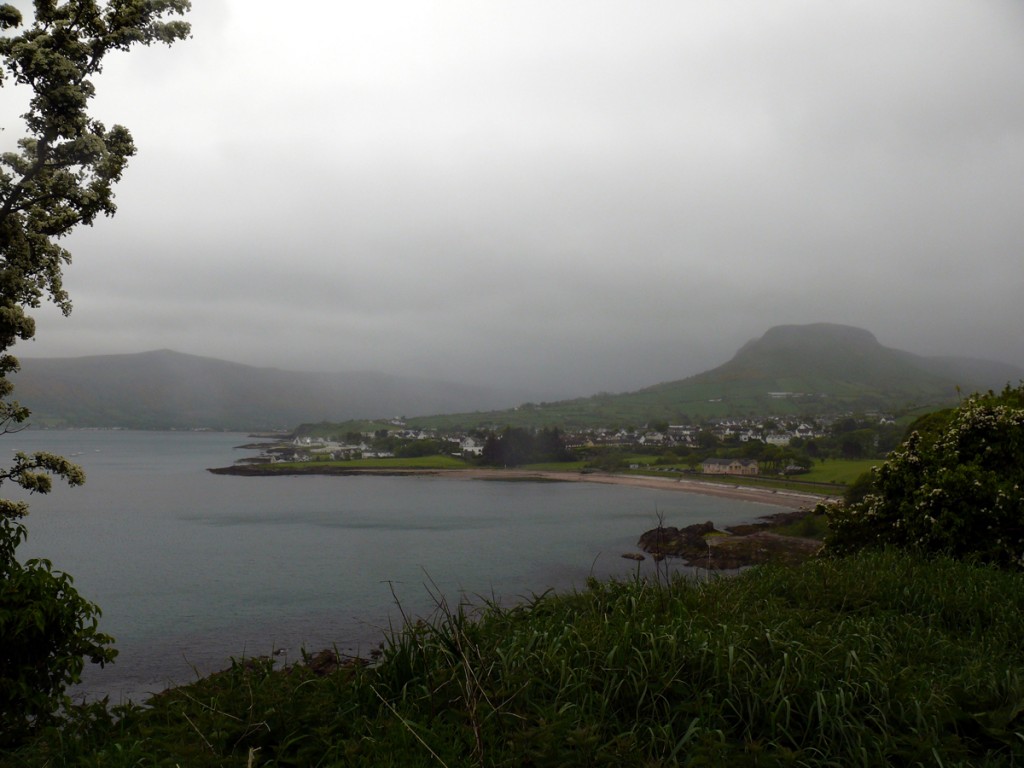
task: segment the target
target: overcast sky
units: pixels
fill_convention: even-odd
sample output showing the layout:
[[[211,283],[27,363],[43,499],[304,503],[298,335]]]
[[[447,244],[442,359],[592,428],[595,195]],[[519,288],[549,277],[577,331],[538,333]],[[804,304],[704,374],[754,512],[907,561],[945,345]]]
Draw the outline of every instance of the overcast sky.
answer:
[[[369,370],[526,387],[544,398],[627,390],[693,374],[725,362],[741,344],[775,325],[826,321],[866,327],[885,345],[923,354],[963,354],[1024,364],[1024,8],[1020,0],[737,0],[614,2],[604,0],[318,1],[194,0],[193,39],[169,48],[140,49],[112,57],[97,85],[96,116],[131,128],[139,149],[117,191],[119,214],[67,239],[75,258],[65,277],[75,310],[67,320],[51,309],[39,313],[37,340],[14,350],[24,358],[170,349],[253,364],[312,370]],[[19,92],[3,89],[4,142],[18,134]]]

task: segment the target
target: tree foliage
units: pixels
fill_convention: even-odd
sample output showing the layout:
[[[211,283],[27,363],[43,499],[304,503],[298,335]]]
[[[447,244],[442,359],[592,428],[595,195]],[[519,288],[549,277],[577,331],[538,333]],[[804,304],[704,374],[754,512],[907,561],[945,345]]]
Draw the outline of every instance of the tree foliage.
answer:
[[[571,455],[565,444],[564,437],[558,428],[546,428],[536,431],[515,427],[507,427],[500,432],[490,434],[485,441],[482,453],[482,460],[485,464],[499,466],[519,466],[524,464],[550,462],[561,462],[571,460]]]
[[[920,422],[926,431],[913,430],[905,442],[882,465],[874,469],[866,492],[828,510],[831,530],[825,549],[841,555],[867,547],[886,545],[932,553],[941,553],[1007,567],[1024,568],[1024,384],[1004,391],[969,397],[957,408]]]
[[[17,341],[33,338],[36,325],[27,311],[49,299],[67,315],[72,308],[61,275],[72,257],[59,241],[79,225],[91,225],[98,216],[115,214],[113,190],[135,149],[129,130],[117,124],[109,128],[89,114],[89,103],[95,94],[94,80],[109,53],[128,50],[136,44],[171,43],[189,36],[189,24],[179,19],[190,7],[188,0],[112,0],[103,4],[89,0],[35,0],[33,18],[27,22],[15,6],[0,4],[0,87],[19,86],[29,95],[23,134],[17,141],[17,150],[0,154],[0,434],[13,431],[29,417],[29,411],[12,398],[10,375],[18,370],[18,360],[8,352]],[[46,718],[61,702],[65,686],[78,680],[86,657],[101,664],[112,659],[111,639],[96,630],[97,607],[78,596],[69,578],[43,559],[19,563],[15,552],[27,533],[22,519],[29,509],[23,500],[0,500],[0,722],[4,726],[0,740],[17,738],[17,734]],[[0,485],[7,481],[31,493],[47,493],[55,476],[75,486],[85,480],[81,469],[61,458],[41,451],[32,455],[18,453],[10,467],[0,472]]]

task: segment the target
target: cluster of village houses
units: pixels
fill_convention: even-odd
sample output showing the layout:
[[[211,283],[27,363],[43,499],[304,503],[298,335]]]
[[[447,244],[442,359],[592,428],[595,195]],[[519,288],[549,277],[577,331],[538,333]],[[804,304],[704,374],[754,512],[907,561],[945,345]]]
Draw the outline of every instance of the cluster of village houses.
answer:
[[[689,425],[671,425],[662,430],[645,429],[635,430],[597,428],[580,430],[565,430],[563,434],[567,447],[574,449],[593,447],[641,448],[646,447],[673,447],[698,448],[700,433],[709,432],[722,442],[747,442],[758,439],[770,445],[787,446],[796,438],[808,440],[825,435],[826,428],[821,421],[784,426],[773,420],[723,420],[701,426]],[[343,460],[354,458],[388,458],[394,454],[373,448],[374,433],[365,433],[360,443],[341,443],[318,437],[301,436],[293,439],[293,451],[279,451],[271,460],[299,461],[320,458]],[[481,456],[484,449],[484,439],[464,432],[445,433],[409,427],[396,419],[388,435],[408,440],[430,439],[450,442],[452,454],[467,457]],[[758,473],[758,462],[751,459],[732,459],[710,458],[702,462],[701,471],[707,474],[753,475]]]

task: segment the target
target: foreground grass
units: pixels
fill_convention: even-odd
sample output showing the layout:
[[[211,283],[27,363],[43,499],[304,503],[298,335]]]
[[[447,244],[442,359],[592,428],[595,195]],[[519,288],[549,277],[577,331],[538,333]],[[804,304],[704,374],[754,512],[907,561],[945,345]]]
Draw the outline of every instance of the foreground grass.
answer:
[[[1024,763],[1024,577],[943,560],[928,562],[889,552],[835,561],[811,561],[797,568],[764,567],[706,582],[594,583],[582,594],[538,597],[530,604],[471,617],[464,607],[443,604],[432,621],[411,624],[387,643],[377,665],[342,668],[320,675],[304,665],[276,673],[266,660],[235,664],[229,671],[156,697],[147,709],[128,709],[118,721],[96,706],[67,728],[43,733],[39,743],[8,759],[24,766],[180,766],[313,765],[420,766],[505,765],[876,766],[880,765],[1009,766]]]

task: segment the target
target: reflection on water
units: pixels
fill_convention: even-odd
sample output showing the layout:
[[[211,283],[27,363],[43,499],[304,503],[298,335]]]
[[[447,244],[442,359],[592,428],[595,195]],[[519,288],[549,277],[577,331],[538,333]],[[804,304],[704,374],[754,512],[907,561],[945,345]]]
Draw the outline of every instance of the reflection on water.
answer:
[[[433,582],[452,600],[461,593],[511,601],[542,592],[581,586],[588,575],[629,577],[638,567],[620,556],[635,549],[637,537],[663,517],[666,524],[681,526],[710,519],[722,524],[753,519],[771,507],[697,495],[583,483],[482,482],[431,477],[235,477],[207,474],[205,467],[226,465],[242,455],[232,447],[249,441],[244,435],[124,432],[26,432],[4,438],[19,449],[73,454],[87,472],[87,485],[31,499],[30,536],[20,555],[46,557],[73,576],[80,592],[103,608],[101,629],[117,637],[118,662],[104,670],[87,670],[86,689],[92,693],[137,697],[224,666],[230,656],[267,654],[281,648],[293,660],[301,650],[335,646],[343,652],[366,652],[399,615],[393,603],[396,595],[407,613],[424,614],[432,608],[426,584]]]

